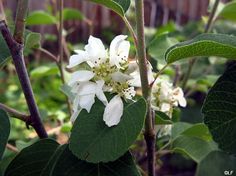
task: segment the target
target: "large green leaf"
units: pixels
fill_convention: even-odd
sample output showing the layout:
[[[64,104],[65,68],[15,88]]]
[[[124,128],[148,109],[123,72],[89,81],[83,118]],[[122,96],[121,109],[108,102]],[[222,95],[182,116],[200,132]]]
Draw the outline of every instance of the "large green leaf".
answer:
[[[213,142],[207,126],[201,123],[197,124],[191,124],[182,122],[178,122],[173,124],[171,139],[172,139],[172,148],[175,152],[179,152],[187,155],[191,158],[196,162],[200,162],[207,154],[214,150],[218,150],[218,149],[215,143]]]
[[[124,16],[126,11],[127,11],[130,5],[130,0],[89,0],[92,2],[100,4],[106,6],[108,8],[109,8],[121,16]]]
[[[3,154],[7,143],[10,132],[10,125],[9,118],[6,112],[0,109],[0,161],[1,159]]]
[[[214,143],[203,140],[197,137],[189,136],[185,135],[181,135],[178,137],[173,141],[172,148],[174,151],[183,153],[187,155],[191,158],[196,162],[199,163],[206,155],[212,151],[217,150],[217,148],[215,144]]]
[[[171,47],[166,51],[165,56],[167,63],[172,63],[179,60],[186,58],[189,58],[199,56],[217,56],[226,58],[231,59],[236,59],[236,37],[224,34],[201,34],[193,39],[188,41],[177,44]]]
[[[43,139],[24,149],[19,153],[9,165],[6,170],[5,175],[6,176],[33,176],[40,175],[41,172],[57,148],[59,144],[55,141],[51,139]]]
[[[236,20],[236,12],[235,14],[236,8],[236,1],[228,3],[227,3],[220,12],[219,15],[219,17],[223,17],[225,19],[230,20],[235,22]]]
[[[55,17],[48,13],[44,11],[38,10],[40,11],[35,11],[30,14],[29,15],[26,20],[26,24],[29,25],[43,25],[56,24],[57,22],[57,21],[56,17]]]
[[[95,163],[113,161],[117,159],[124,154],[137,138],[141,131],[144,123],[144,119],[146,114],[146,101],[142,98],[137,101],[137,102],[127,105],[124,109],[123,115],[120,122],[117,126],[108,127],[103,120],[104,105],[99,101],[97,99],[89,114],[85,109],[80,113],[73,126],[70,141],[70,148],[73,153],[80,159]]]
[[[234,65],[229,68],[226,71],[218,80],[209,92],[204,103],[202,111],[204,115],[204,122],[208,127],[212,135],[214,140],[218,143],[220,148],[228,152],[236,154],[236,130],[235,126],[236,126],[236,88],[236,65]]]
[[[218,151],[214,151],[210,153],[200,162],[200,163],[198,166],[196,176],[219,176],[228,175],[235,176],[236,174],[235,170],[236,166],[236,158],[230,156],[222,152]],[[231,173],[232,174],[227,174],[227,173]]]
[[[47,168],[49,169],[45,176],[78,176],[76,175],[83,176],[109,176],[113,175],[118,176],[140,176],[139,172],[138,172],[133,160],[133,159],[130,153],[128,152],[114,162],[102,163],[95,164],[84,162],[86,161],[80,160],[75,156],[72,153],[69,149],[67,145],[64,145],[59,148],[55,154],[55,156],[59,156],[54,160],[54,164]]]
[[[192,125],[188,123],[184,122],[176,122],[178,123],[174,123],[171,131],[171,137],[173,140],[183,133],[185,130],[191,127],[192,127]]]

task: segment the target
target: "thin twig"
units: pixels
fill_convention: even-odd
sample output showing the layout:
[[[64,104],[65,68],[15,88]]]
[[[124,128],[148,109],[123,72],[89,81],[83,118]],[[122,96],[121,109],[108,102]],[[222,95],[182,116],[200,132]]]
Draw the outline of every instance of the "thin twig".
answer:
[[[39,47],[41,48],[38,48],[38,50],[48,56],[48,58],[49,58],[55,62],[57,63],[58,61],[57,57],[47,50],[43,48]]]
[[[64,4],[64,0],[60,0],[59,3],[59,17],[60,21],[59,26],[59,59],[57,63],[60,73],[61,80],[64,85],[65,83],[65,78],[63,65],[63,61],[64,55],[63,48],[65,40],[63,37],[63,27],[64,29],[63,20],[63,12]],[[68,97],[66,95],[66,99],[69,112],[70,116],[72,115],[72,108]]]
[[[11,116],[21,120],[25,122],[27,122],[29,120],[30,116],[26,114],[20,112],[16,110],[1,103],[0,104],[0,109],[4,110],[5,111],[11,115]]]
[[[8,143],[7,143],[6,147],[7,149],[16,153],[19,153],[19,150],[14,146]]]
[[[215,0],[215,2],[213,8],[211,12],[207,23],[204,30],[204,33],[208,33],[211,29],[212,26],[214,22],[214,18],[219,4],[220,0]],[[194,58],[190,60],[189,63],[188,69],[186,74],[183,80],[182,87],[184,90],[190,77],[194,66],[196,64],[197,60],[198,59]]]

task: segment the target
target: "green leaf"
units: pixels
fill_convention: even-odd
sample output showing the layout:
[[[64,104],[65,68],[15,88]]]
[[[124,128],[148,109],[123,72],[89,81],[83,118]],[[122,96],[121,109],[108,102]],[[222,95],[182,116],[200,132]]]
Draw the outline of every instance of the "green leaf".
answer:
[[[193,39],[188,41],[177,44],[171,47],[167,50],[165,54],[165,58],[167,62],[169,64],[174,62],[185,58],[189,58],[199,56],[207,56],[205,57],[211,56],[215,56],[222,57],[230,59],[236,59],[236,37],[224,34],[201,34]]]
[[[54,164],[51,168],[51,169],[50,173],[46,174],[48,176],[74,176],[78,175],[83,176],[113,176],[111,175],[120,176],[140,176],[139,172],[138,172],[133,160],[133,159],[130,153],[128,152],[114,162],[102,163],[94,164],[85,162],[85,161],[79,159],[70,152],[68,145],[63,145],[65,146],[60,147],[60,151],[58,150],[55,155],[59,156]]]
[[[141,131],[144,123],[144,119],[146,114],[146,101],[142,98],[136,102],[125,106],[123,114],[121,120],[117,126],[108,127],[103,120],[104,105],[99,101],[97,99],[89,114],[85,109],[80,113],[73,126],[69,146],[71,151],[80,159],[88,161],[93,163],[113,161],[117,159],[124,154],[137,138]]]
[[[215,146],[214,143],[208,142],[197,137],[195,137],[184,135],[180,135],[173,141],[172,145],[172,149],[176,152],[184,153],[194,160],[194,161],[198,163],[209,153],[214,150],[217,150],[216,144]]]
[[[169,116],[168,116],[164,113],[160,111],[155,111],[155,124],[158,125],[165,125],[172,124],[173,123]]]
[[[236,12],[235,14],[236,8],[236,3],[235,1],[233,2],[227,3],[220,12],[219,15],[219,17],[223,17],[225,19],[230,20],[235,22],[236,20]]]
[[[235,176],[236,160],[235,158],[231,157],[225,153],[218,151],[214,151],[210,153],[200,162],[200,163],[197,168],[197,171],[196,176],[218,176],[227,175],[225,174],[226,172],[224,171],[233,171],[231,175],[234,176]]]
[[[183,135],[195,137],[208,141],[212,140],[212,138],[207,126],[206,125],[202,123],[197,123],[199,124],[194,124],[192,127],[188,128],[183,132],[181,134]]]
[[[25,42],[25,47],[26,49],[33,48],[39,48],[40,46],[41,35],[40,33],[30,32],[29,33],[26,37]]]
[[[148,53],[151,57],[160,62],[163,62],[165,58],[165,53],[167,50],[169,48],[174,45],[178,43],[178,41],[174,38],[168,37],[168,34],[162,34],[164,35],[159,35],[154,38],[151,42],[148,47]]]
[[[42,10],[38,11],[35,11],[30,14],[29,15],[26,20],[26,25],[44,25],[55,24],[57,23],[57,19],[55,17],[48,13],[44,11],[40,11]]]
[[[79,10],[71,8],[64,8],[63,11],[63,20],[83,20],[84,18],[84,16]]]
[[[184,131],[192,126],[191,124],[183,122],[176,122],[178,123],[174,123],[171,131],[171,136],[173,140],[183,133]]]
[[[128,9],[130,5],[130,0],[89,0],[92,2],[103,5],[108,8],[112,10],[118,14],[118,15],[123,16],[125,15],[125,13]]]
[[[36,78],[44,77],[46,76],[55,75],[59,73],[58,68],[55,64],[50,64],[52,65],[48,65],[40,66],[34,69],[30,72],[31,77]]]
[[[40,175],[41,176],[50,176],[54,175],[52,173],[54,170],[55,166],[59,159],[62,159],[62,157],[61,157],[63,152],[65,152],[65,150],[67,147],[67,145],[62,145],[57,148],[57,149],[51,157],[48,162],[43,169]],[[65,166],[63,166],[63,169],[65,169]],[[62,173],[64,172],[60,173],[60,176]],[[63,160],[65,159],[64,157]]]
[[[0,68],[4,66],[7,60],[10,60],[6,58],[9,58],[10,54],[10,52],[5,42],[5,40],[4,40],[2,35],[0,33]]]
[[[40,45],[41,35],[38,33],[32,32],[28,30],[26,30],[24,37],[25,42],[24,53],[25,54],[29,53],[30,52],[32,48],[38,48]],[[1,34],[0,36],[0,68],[4,66],[5,66],[6,63],[11,60],[11,55],[9,50],[6,44],[4,39],[3,38]],[[13,27],[10,27],[11,31],[12,31]]]
[[[55,141],[51,139],[43,139],[26,148],[21,151],[8,166],[5,173],[5,176],[13,176],[11,175],[18,176],[31,176],[40,175],[41,172],[57,148],[59,144]]]
[[[226,71],[217,81],[211,89],[208,94],[203,105],[202,111],[204,115],[204,122],[208,127],[212,135],[214,140],[219,144],[219,148],[226,151],[231,153],[236,154],[236,127],[235,129],[236,123],[236,93],[235,95],[236,89],[236,65],[234,65],[229,68]]]
[[[6,112],[0,109],[0,135],[1,133],[0,138],[0,161],[1,159],[3,154],[7,143],[10,132],[10,125],[9,118]]]

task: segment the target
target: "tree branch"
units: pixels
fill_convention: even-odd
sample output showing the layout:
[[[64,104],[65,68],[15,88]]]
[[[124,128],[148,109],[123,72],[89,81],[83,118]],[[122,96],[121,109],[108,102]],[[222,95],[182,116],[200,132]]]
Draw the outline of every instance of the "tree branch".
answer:
[[[18,0],[18,5],[16,19],[16,25],[14,35],[14,39],[10,32],[4,20],[0,21],[0,30],[4,39],[10,51],[16,70],[22,89],[26,99],[30,114],[30,118],[31,126],[33,127],[40,138],[46,138],[48,137],[45,129],[42,123],[38,109],[35,100],[32,89],[27,71],[24,60],[23,51],[23,37],[25,25],[25,19],[28,7],[28,0]]]
[[[12,116],[16,118],[25,122],[29,122],[28,121],[30,117],[29,115],[22,113],[16,110],[1,103],[0,104],[0,109],[4,110],[5,111],[11,115]]]
[[[135,8],[137,28],[137,52],[139,64],[141,82],[142,86],[142,93],[144,98],[146,99],[148,107],[148,111],[145,122],[145,134],[144,134],[146,142],[147,148],[148,166],[148,170],[149,176],[155,176],[155,141],[156,137],[154,129],[153,121],[154,114],[151,108],[150,103],[150,91],[151,91],[148,80],[148,66],[147,68],[148,61],[146,55],[145,37],[144,34],[144,4],[143,0],[135,0]]]

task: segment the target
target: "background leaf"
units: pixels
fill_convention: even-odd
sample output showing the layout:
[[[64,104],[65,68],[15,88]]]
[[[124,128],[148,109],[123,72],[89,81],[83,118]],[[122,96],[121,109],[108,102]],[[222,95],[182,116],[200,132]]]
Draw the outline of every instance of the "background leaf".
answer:
[[[236,64],[227,69],[225,73],[221,76],[209,92],[204,103],[202,111],[204,115],[204,122],[208,127],[212,135],[214,140],[218,143],[220,148],[228,152],[236,154],[236,127],[235,129],[236,123],[236,93],[235,95],[236,89]]]
[[[155,37],[151,42],[148,47],[148,54],[153,58],[158,61],[158,62],[163,63],[165,59],[165,53],[167,50],[169,48],[174,45],[178,43],[178,41],[174,38],[169,37],[168,34],[163,34]]]
[[[112,127],[108,127],[103,120],[104,105],[99,101],[97,99],[89,114],[85,109],[80,113],[73,126],[69,146],[71,151],[80,159],[95,163],[113,161],[123,155],[133,143],[136,139],[140,133],[143,126],[146,112],[146,104],[145,100],[141,98],[136,102],[128,105],[124,108],[124,112],[118,125]]]
[[[187,155],[191,158],[196,162],[199,163],[206,155],[212,151],[217,150],[217,148],[215,144],[201,139],[197,137],[190,136],[184,135],[179,135],[173,142],[172,147],[174,151],[182,153]]]
[[[8,60],[10,59],[6,59],[10,57],[10,52],[6,44],[4,39],[3,38],[1,34],[0,37],[0,68],[4,66],[7,60]]]
[[[8,166],[5,173],[5,176],[13,176],[11,175],[18,176],[31,176],[40,175],[40,174],[42,170],[45,166],[50,158],[53,154],[57,148],[59,144],[55,141],[51,139],[43,139],[26,148],[21,151]]]
[[[29,15],[26,20],[26,25],[44,25],[55,24],[57,23],[57,19],[55,17],[48,13],[44,11],[38,10],[40,11],[35,11],[29,14]]]
[[[219,17],[223,17],[225,19],[230,20],[235,22],[236,20],[236,12],[235,14],[236,8],[236,3],[235,1],[233,2],[227,3],[221,11],[220,10]]]
[[[226,171],[233,171],[233,172],[232,176],[235,176],[236,174],[235,170],[236,166],[236,159],[222,152],[218,151],[214,151],[210,153],[200,162],[200,163],[198,166],[196,176],[218,176],[226,175],[225,172]]]
[[[165,54],[165,58],[167,62],[168,63],[172,63],[179,60],[186,58],[194,57],[199,56],[217,56],[226,58],[231,59],[236,59],[236,37],[224,34],[202,34],[189,41],[183,42],[175,45],[169,48]]]
[[[124,16],[126,11],[127,11],[130,5],[130,0],[89,0],[92,2],[106,6],[108,8],[109,8],[121,16]]]
[[[9,118],[6,112],[0,109],[0,161],[1,159],[3,154],[7,143],[10,132],[10,125]]]
[[[85,161],[80,160],[75,156],[72,154],[67,145],[64,146],[60,147],[61,149],[59,156],[60,155],[55,164],[51,169],[52,169],[48,175],[53,176],[78,176],[76,175],[83,176],[109,176],[113,175],[120,176],[140,176],[139,172],[138,172],[133,160],[133,159],[130,153],[128,152],[114,162],[102,163],[94,164],[85,162]]]
[[[84,16],[79,10],[71,8],[64,8],[63,11],[63,20],[83,20],[84,18]]]

